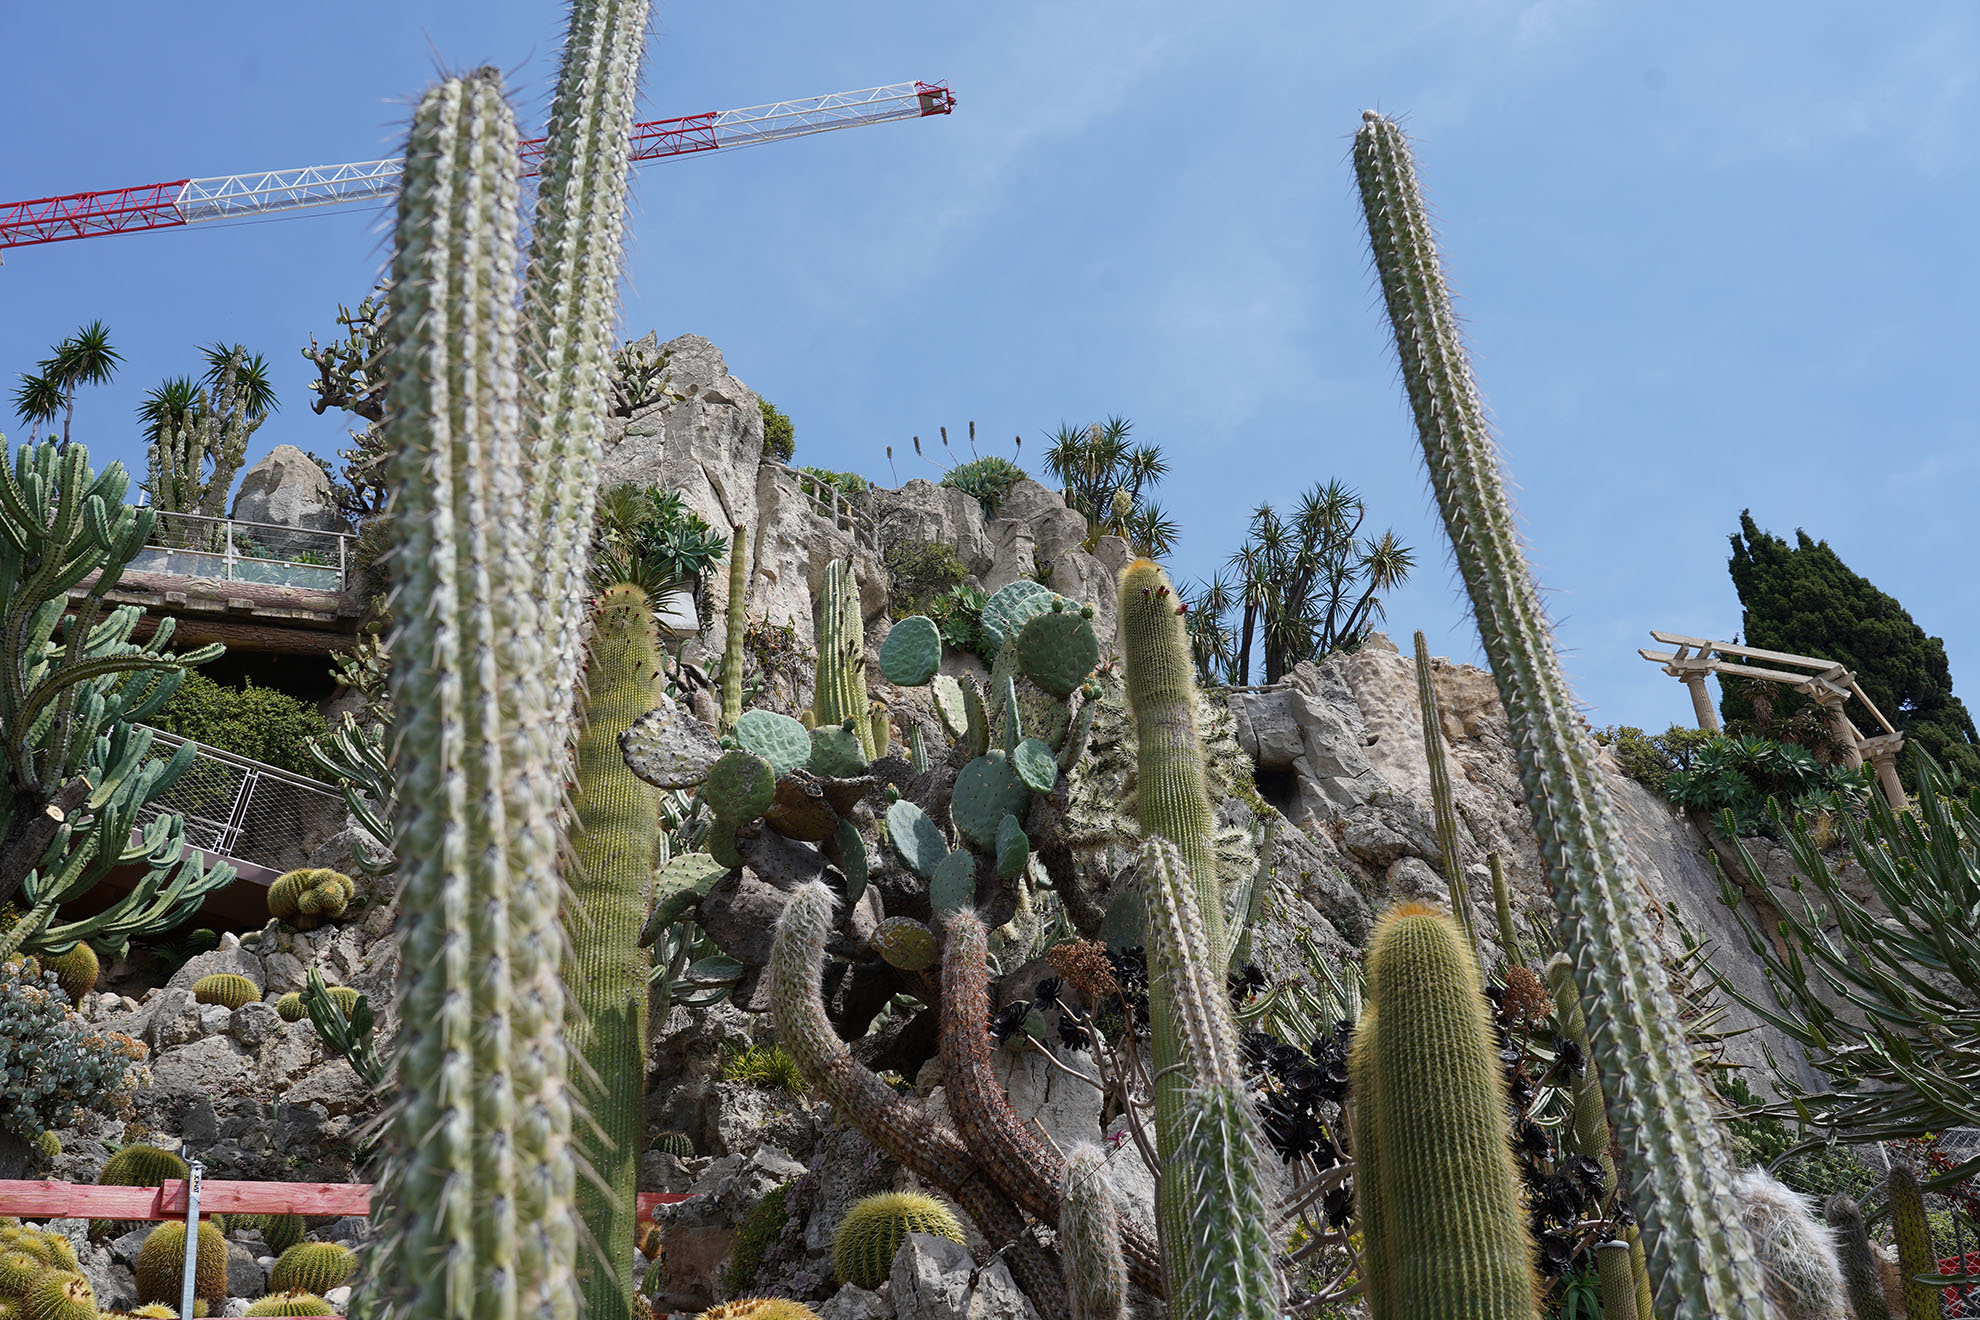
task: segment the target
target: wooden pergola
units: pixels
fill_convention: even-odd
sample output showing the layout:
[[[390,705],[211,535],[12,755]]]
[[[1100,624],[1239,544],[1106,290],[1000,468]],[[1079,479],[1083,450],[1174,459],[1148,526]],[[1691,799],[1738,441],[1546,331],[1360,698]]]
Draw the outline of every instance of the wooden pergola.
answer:
[[[1853,769],[1870,762],[1886,799],[1894,809],[1904,810],[1907,799],[1895,768],[1904,737],[1862,691],[1853,674],[1835,661],[1743,646],[1653,630],[1652,639],[1676,648],[1673,652],[1639,649],[1641,657],[1663,666],[1663,671],[1683,681],[1690,692],[1699,728],[1716,733],[1721,728],[1704,679],[1713,673],[1780,683],[1806,695],[1827,711],[1848,766]],[[1847,715],[1843,705],[1853,696],[1883,729],[1881,733],[1866,736]]]

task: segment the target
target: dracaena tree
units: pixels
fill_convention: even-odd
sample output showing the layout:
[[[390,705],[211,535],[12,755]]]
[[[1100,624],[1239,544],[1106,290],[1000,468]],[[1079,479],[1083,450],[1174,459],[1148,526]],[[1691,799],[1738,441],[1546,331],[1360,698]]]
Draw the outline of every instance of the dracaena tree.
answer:
[[[55,346],[50,356],[39,363],[36,373],[22,373],[15,394],[16,413],[31,427],[53,421],[59,415],[62,420],[61,450],[68,449],[76,393],[80,386],[108,384],[123,359],[110,344],[108,328],[99,319],[84,326]]]

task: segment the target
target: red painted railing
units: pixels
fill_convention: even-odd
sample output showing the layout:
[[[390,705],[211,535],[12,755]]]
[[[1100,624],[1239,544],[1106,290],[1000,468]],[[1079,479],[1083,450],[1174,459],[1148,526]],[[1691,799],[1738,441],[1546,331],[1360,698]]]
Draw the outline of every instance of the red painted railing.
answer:
[[[186,1181],[170,1179],[160,1188],[103,1186],[43,1180],[0,1180],[0,1214],[32,1219],[87,1218],[138,1220],[184,1219],[187,1203]],[[372,1185],[208,1180],[202,1181],[200,1199],[201,1216],[228,1214],[296,1214],[320,1216],[369,1215],[372,1201]],[[691,1199],[685,1194],[639,1193],[638,1218],[650,1220],[658,1207]]]

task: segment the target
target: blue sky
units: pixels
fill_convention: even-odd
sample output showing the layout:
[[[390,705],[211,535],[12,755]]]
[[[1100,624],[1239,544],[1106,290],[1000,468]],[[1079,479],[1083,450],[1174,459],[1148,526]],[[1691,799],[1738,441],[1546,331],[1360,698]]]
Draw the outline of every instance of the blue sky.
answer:
[[[1426,490],[1367,266],[1346,153],[1364,106],[1402,116],[1411,130],[1572,676],[1595,721],[1662,726],[1689,713],[1681,687],[1633,654],[1651,627],[1726,636],[1739,626],[1725,543],[1742,507],[1783,535],[1805,526],[1944,638],[1969,702],[1980,700],[1980,584],[1971,549],[1980,470],[1971,307],[1980,299],[1969,231],[1980,200],[1980,14],[1961,3],[1602,5],[1581,0],[1384,0],[1378,3],[793,4],[740,0],[724,5],[659,4],[641,114],[653,118],[917,78],[952,81],[956,115],[646,166],[637,175],[624,330],[708,335],[738,375],[794,417],[801,460],[887,481],[935,473],[906,459],[910,434],[1023,435],[1030,457],[1057,423],[1124,413],[1174,464],[1161,498],[1184,526],[1175,567],[1199,575],[1237,546],[1251,505],[1338,476],[1423,553],[1416,580],[1389,601],[1392,633],[1423,627],[1438,653],[1478,653]],[[440,71],[502,66],[527,129],[540,126],[562,14],[552,3],[8,5],[0,95],[0,199],[391,154],[412,97]],[[300,347],[368,289],[388,251],[375,210],[12,249],[0,269],[0,373],[8,383],[81,322],[104,318],[128,361],[117,382],[79,400],[78,438],[143,472],[132,411],[146,387],[196,368],[198,344],[236,338],[271,357],[284,406],[256,440],[334,451],[344,422],[310,413]]]

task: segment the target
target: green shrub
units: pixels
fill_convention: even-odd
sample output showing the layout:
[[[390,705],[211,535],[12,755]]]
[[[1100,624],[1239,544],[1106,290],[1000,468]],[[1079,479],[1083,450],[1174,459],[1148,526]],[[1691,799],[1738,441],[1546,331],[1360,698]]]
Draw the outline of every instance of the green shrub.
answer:
[[[325,722],[314,705],[275,689],[258,687],[249,679],[241,689],[218,683],[196,672],[188,672],[176,694],[146,722],[162,730],[311,778],[320,773],[307,754],[307,743],[326,734]]]
[[[1672,771],[1689,768],[1694,754],[1714,737],[1709,731],[1673,724],[1663,734],[1651,735],[1633,726],[1613,726],[1595,731],[1597,742],[1610,748],[1619,768],[1626,774],[1661,795]]]
[[[790,418],[767,400],[759,398],[759,405],[763,421],[764,435],[763,458],[788,463],[795,454],[794,428]]]
[[[871,488],[871,483],[861,475],[849,472],[838,472],[816,467],[802,467],[800,471],[838,490],[841,495],[850,500],[864,494]]]
[[[935,601],[928,614],[938,626],[945,646],[972,651],[989,660],[993,658],[982,628],[982,614],[989,596],[980,589],[965,584],[950,589]]]
[[[780,1045],[760,1046],[752,1045],[729,1053],[723,1064],[722,1076],[724,1080],[770,1089],[780,1089],[799,1096],[807,1091],[807,1084],[794,1059]]]
[[[967,579],[968,569],[950,545],[940,542],[926,544],[902,541],[887,547],[883,555],[883,562],[889,573],[891,593],[890,615],[895,621],[915,615],[934,617],[938,600]]]
[[[961,490],[977,499],[987,516],[995,516],[997,507],[1015,483],[1028,475],[1023,469],[1008,459],[993,455],[979,458],[960,464],[946,472],[939,485]]]

